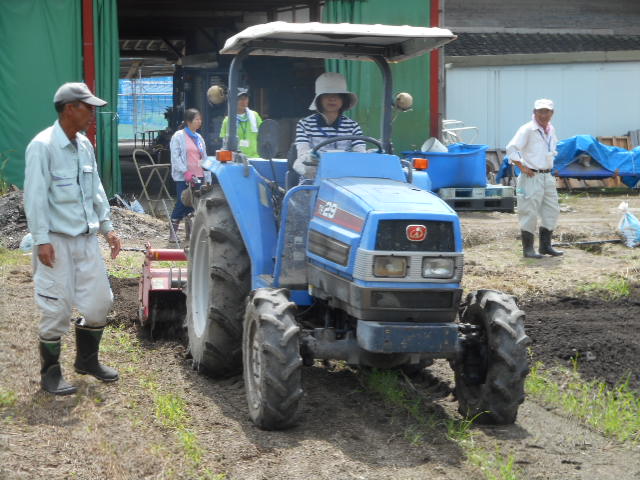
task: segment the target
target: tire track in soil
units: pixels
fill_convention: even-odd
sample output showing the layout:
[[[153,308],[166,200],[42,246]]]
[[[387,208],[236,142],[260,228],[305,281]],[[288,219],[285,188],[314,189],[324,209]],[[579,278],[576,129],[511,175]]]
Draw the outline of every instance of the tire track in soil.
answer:
[[[242,377],[237,377],[224,381],[217,381],[189,372],[188,388],[192,397],[197,393],[198,431],[203,443],[224,441],[226,448],[221,461],[231,478],[248,479],[294,478],[341,479],[484,478],[479,471],[464,461],[464,454],[456,444],[447,439],[443,429],[437,430],[432,438],[424,438],[424,445],[412,445],[402,437],[414,424],[413,420],[390,408],[362,389],[355,374],[349,370],[332,371],[326,368],[312,367],[303,371],[305,393],[300,424],[282,433],[260,431],[249,421]],[[527,400],[521,408],[516,425],[473,428],[477,441],[487,452],[494,452],[498,444],[505,455],[513,454],[523,479],[585,479],[615,480],[640,478],[640,451],[618,445],[572,420]],[[414,385],[440,418],[456,417],[457,404],[446,392],[453,384],[452,373],[445,361],[441,361],[421,375]],[[575,303],[559,302],[569,307],[563,311],[550,304],[546,310],[535,305],[526,305],[527,322],[537,323],[540,317],[560,323],[582,311]],[[211,408],[215,404],[225,421],[221,422],[224,431],[210,429]],[[534,328],[530,334],[536,343],[551,341]],[[594,310],[592,318],[601,318],[600,313]],[[632,304],[621,308],[638,307]],[[553,319],[548,312],[556,312]]]
[[[463,453],[439,431],[420,445],[412,445],[403,435],[415,423],[362,389],[355,374],[349,371],[316,367],[304,370],[305,395],[301,424],[285,432],[258,431],[248,419],[242,379],[238,377],[219,382],[193,373],[176,342],[143,342],[145,361],[140,369],[162,380],[167,389],[184,393],[192,420],[192,426],[205,450],[203,463],[216,472],[227,472],[230,479],[425,479],[483,478],[475,468],[464,462]],[[0,344],[0,387],[18,391],[20,406],[28,408],[27,417],[18,417],[0,428],[0,478],[62,478],[72,470],[81,478],[158,478],[171,467],[181,468],[180,450],[163,452],[164,458],[154,455],[148,446],[156,444],[171,448],[173,437],[152,420],[152,406],[137,389],[139,378],[124,374],[120,382],[109,386],[70,374],[72,381],[80,382],[85,398],[52,401],[38,393],[37,349],[28,340],[35,335],[37,325],[28,266],[19,268],[7,279],[0,295],[3,317]],[[527,400],[522,407],[518,421],[514,426],[474,429],[480,445],[490,452],[499,444],[504,452],[514,452],[525,479],[640,479],[639,449],[622,447],[560,415]],[[114,319],[124,324],[131,335],[139,333],[132,325],[136,315],[137,291],[136,281],[112,279],[116,299]],[[544,343],[544,329],[535,326],[539,319],[553,331],[551,317],[561,325],[565,317],[552,315],[557,306],[545,310],[529,304],[527,321],[534,325],[529,331],[538,345]],[[456,403],[432,392],[433,382],[427,378],[414,384],[443,416],[455,416]],[[144,422],[134,427],[129,418],[129,403],[134,395],[148,411]],[[569,304],[562,314],[585,318],[584,312],[597,309],[592,303],[588,309]],[[65,371],[71,372],[73,346],[66,337]],[[450,382],[450,369],[432,369],[441,382]],[[637,311],[623,304],[617,316],[625,318]],[[102,398],[104,407],[91,404],[93,397]],[[104,448],[114,448],[115,452],[105,455]],[[608,310],[603,303],[600,318]]]

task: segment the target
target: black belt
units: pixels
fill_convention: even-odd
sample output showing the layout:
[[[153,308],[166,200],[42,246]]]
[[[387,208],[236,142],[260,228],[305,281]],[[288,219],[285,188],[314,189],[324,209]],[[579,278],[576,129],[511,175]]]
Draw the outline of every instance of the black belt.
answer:
[[[551,173],[552,169],[529,169],[536,173]]]

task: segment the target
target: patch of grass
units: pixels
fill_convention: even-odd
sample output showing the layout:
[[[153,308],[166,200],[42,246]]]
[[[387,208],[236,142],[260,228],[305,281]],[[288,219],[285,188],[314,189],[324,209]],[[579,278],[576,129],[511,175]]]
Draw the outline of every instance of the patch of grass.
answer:
[[[580,420],[594,429],[621,442],[628,442],[636,444],[640,441],[640,395],[630,388],[627,380],[614,388],[609,387],[603,382],[582,380],[578,372],[576,359],[572,370],[560,367],[545,372],[543,363],[537,362],[532,369],[525,384],[528,394],[545,402],[559,407],[570,415]]]
[[[599,296],[607,300],[617,300],[629,296],[631,292],[631,285],[628,278],[619,276],[612,276],[603,281],[589,283],[577,287],[577,292]]]
[[[465,442],[472,439],[472,433],[471,428],[473,424],[474,419],[455,419],[451,418],[446,421],[447,436],[457,443]]]
[[[133,335],[125,330],[125,325],[119,325],[117,326],[111,326],[107,327],[100,346],[100,350],[106,353],[116,353],[120,354],[127,353],[130,361],[129,365],[139,363],[144,354],[144,351],[140,345],[139,340]]]
[[[420,431],[420,427],[412,425],[406,429],[404,433],[404,438],[411,444],[415,446],[421,446],[424,442],[424,433]]]
[[[14,250],[5,248],[0,245],[0,267],[6,267],[24,265],[31,265],[31,255],[26,254],[20,250]]]
[[[189,430],[185,428],[178,430],[177,434],[180,441],[187,457],[191,460],[193,464],[198,465],[201,463],[204,452],[204,450],[199,446],[196,434]]]
[[[9,390],[7,391],[0,391],[0,408],[9,408],[14,406],[17,402],[17,397],[15,392]]]
[[[473,446],[468,454],[469,460],[481,470],[487,480],[518,480],[520,474],[515,464],[515,459],[514,455],[505,456],[501,449],[497,448],[493,453]]]
[[[515,465],[515,455],[509,455],[505,456],[499,447],[494,452],[490,452],[478,446],[475,442],[473,436],[472,428],[475,417],[472,419],[448,419],[446,422],[447,433],[448,437],[462,447],[465,451],[469,461],[481,470],[487,480],[517,480],[520,474]]]
[[[144,260],[144,255],[139,252],[134,252],[124,251],[119,254],[117,258],[113,260],[109,259],[107,262],[109,275],[116,278],[136,278],[141,275],[142,267]],[[188,262],[184,261],[159,261],[152,263],[155,268],[187,268]]]
[[[144,260],[143,255],[137,252],[121,252],[116,259],[108,261],[108,274],[113,277],[118,278],[136,278],[140,276]]]
[[[419,423],[405,431],[405,439],[415,445],[421,445],[424,436],[420,428],[430,429],[442,422],[434,417],[425,415],[425,409],[422,400],[403,386],[400,375],[397,371],[389,370],[374,370],[364,375],[363,381],[365,388],[381,396],[388,405],[401,408]],[[498,449],[494,452],[489,452],[475,443],[471,429],[474,419],[447,419],[444,423],[449,438],[462,448],[470,462],[481,470],[486,480],[517,480],[520,474],[515,464],[515,457],[511,455],[506,456]]]
[[[190,419],[186,409],[186,403],[184,399],[175,394],[170,393],[168,394],[156,394],[154,398],[155,410],[155,416],[164,426],[175,430],[178,439],[181,444],[186,455],[194,465],[200,465],[204,453],[203,449],[199,446],[196,434],[188,429],[188,423]]]
[[[154,399],[156,418],[165,426],[171,428],[182,428],[187,419],[186,404],[184,400],[178,396],[173,394],[157,394]]]
[[[164,393],[160,391],[160,384],[154,379],[150,377],[143,377],[140,381],[141,386],[147,391],[151,393],[154,406],[154,415],[161,424],[174,432],[185,456],[191,463],[188,478],[203,480],[225,480],[228,476],[224,473],[215,473],[208,469],[203,467],[202,463],[205,451],[200,445],[196,434],[190,427],[190,417],[187,411],[187,401],[176,393]]]
[[[187,268],[189,262],[185,261],[159,261],[152,264],[156,267],[163,268]]]

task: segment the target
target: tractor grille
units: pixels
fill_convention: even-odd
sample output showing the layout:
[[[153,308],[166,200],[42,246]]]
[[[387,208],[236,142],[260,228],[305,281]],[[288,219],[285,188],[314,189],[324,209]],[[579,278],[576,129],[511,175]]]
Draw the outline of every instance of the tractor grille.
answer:
[[[371,292],[371,307],[381,309],[387,308],[394,309],[408,310],[437,309],[449,309],[453,308],[454,293],[450,291],[385,291],[375,290]]]
[[[453,232],[453,226],[451,222],[443,221],[407,220],[381,220],[378,225],[378,229],[376,239],[376,250],[395,251],[438,252],[451,252],[455,251],[454,237]],[[417,242],[408,240],[406,230],[408,225],[424,225],[427,229],[427,233],[426,238],[422,241]]]

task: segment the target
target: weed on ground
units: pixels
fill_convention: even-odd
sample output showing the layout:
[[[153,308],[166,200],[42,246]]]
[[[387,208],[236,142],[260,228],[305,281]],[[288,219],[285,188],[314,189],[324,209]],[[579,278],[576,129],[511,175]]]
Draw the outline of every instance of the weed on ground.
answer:
[[[611,276],[603,281],[595,282],[591,282],[577,287],[577,292],[585,294],[594,295],[604,299],[605,300],[616,300],[630,296],[631,290],[631,284],[629,278],[618,276]]]
[[[566,413],[594,429],[621,442],[626,442],[637,444],[640,440],[640,394],[636,391],[631,389],[626,381],[613,388],[609,387],[606,383],[598,381],[585,381],[581,379],[578,370],[577,360],[574,360],[573,369],[558,367],[546,371],[544,365],[537,361],[526,381],[526,392],[535,399],[551,405],[560,407]]]
[[[26,254],[20,250],[8,249],[0,246],[0,269],[3,269],[7,267],[18,266],[31,265],[31,254]]]
[[[480,470],[486,480],[518,480],[520,473],[515,464],[515,456],[503,453],[498,447],[495,451],[489,451],[478,445],[474,438],[472,428],[474,419],[467,419],[445,418],[440,415],[429,412],[429,407],[421,397],[414,391],[406,386],[409,382],[403,383],[403,375],[395,370],[373,370],[362,373],[362,384],[370,391],[382,397],[383,401],[390,406],[400,409],[411,416],[418,423],[419,427],[413,427],[404,436],[412,443],[421,441],[423,436],[436,434],[444,428],[449,439],[457,444],[464,451],[468,460]]]

